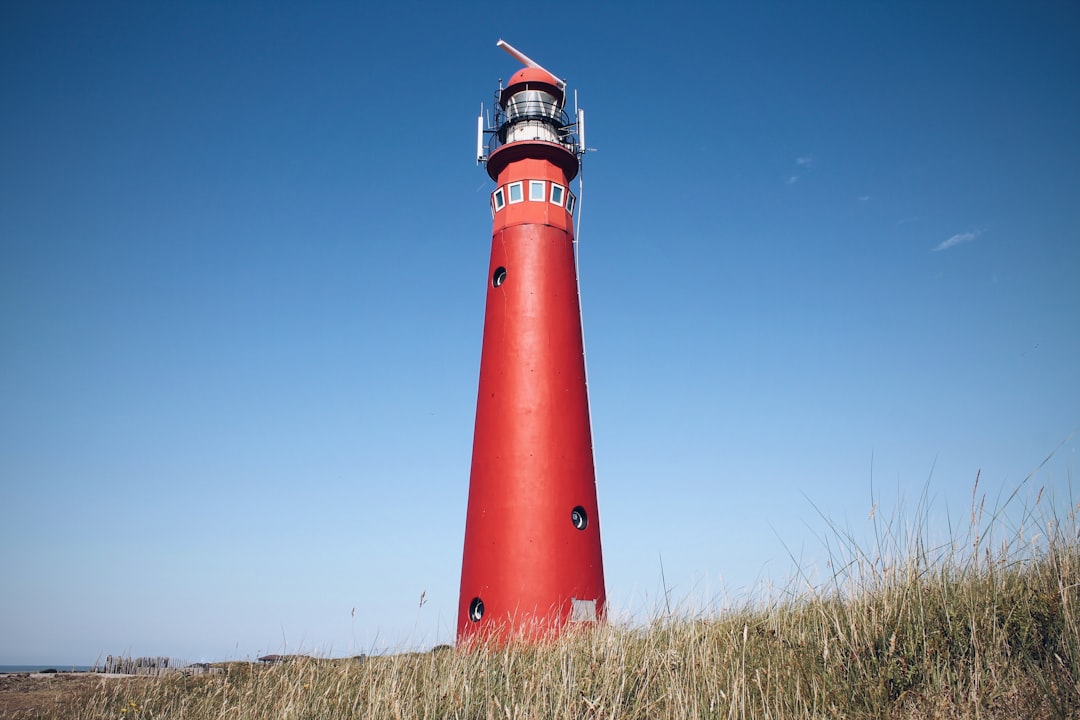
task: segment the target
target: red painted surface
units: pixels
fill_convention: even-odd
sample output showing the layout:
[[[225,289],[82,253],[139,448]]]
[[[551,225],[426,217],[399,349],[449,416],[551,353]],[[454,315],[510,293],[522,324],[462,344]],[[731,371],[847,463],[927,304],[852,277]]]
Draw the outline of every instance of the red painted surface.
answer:
[[[519,70],[512,76],[507,87],[513,87],[520,83],[528,83],[537,82],[546,84],[554,88],[558,86],[558,81],[552,74],[541,68],[526,67]]]
[[[602,619],[606,602],[573,238],[572,218],[565,208],[549,202],[552,182],[570,192],[569,181],[577,171],[577,159],[569,150],[554,147],[574,162],[568,174],[565,157],[552,157],[551,143],[518,142],[501,147],[491,158],[512,148],[514,159],[497,170],[498,188],[522,180],[524,200],[496,211],[487,279],[487,296],[457,628],[458,641],[538,639],[560,632],[572,621],[574,599],[587,616],[589,600],[595,603],[597,619]],[[545,181],[545,201],[528,201],[530,179]],[[584,509],[588,525],[578,530],[571,518],[575,508]],[[470,618],[470,607],[478,597],[485,609],[479,621]],[[499,268],[505,268],[505,280],[496,287],[492,280]]]
[[[564,100],[564,92],[559,88],[557,79],[545,70],[538,68],[523,68],[515,73],[511,78],[506,88],[503,89],[500,95],[500,101],[505,105],[506,100],[520,89],[524,88],[545,90],[558,99],[561,104]]]

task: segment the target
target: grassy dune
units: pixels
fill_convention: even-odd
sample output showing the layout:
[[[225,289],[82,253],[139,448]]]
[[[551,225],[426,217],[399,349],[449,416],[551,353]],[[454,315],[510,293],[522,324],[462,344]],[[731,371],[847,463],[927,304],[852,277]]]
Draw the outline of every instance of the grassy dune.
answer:
[[[1008,523],[1003,512],[987,519],[976,502],[966,535],[936,548],[894,520],[881,525],[872,549],[860,548],[835,527],[830,542],[832,577],[816,586],[800,576],[786,592],[703,615],[665,615],[638,629],[611,624],[576,632],[549,644],[373,657],[362,663],[348,660],[299,660],[270,668],[233,663],[223,675],[165,678],[136,686],[106,683],[52,716],[71,718],[265,719],[270,718],[545,718],[1080,718],[1080,547],[1074,513],[1062,522],[1053,514],[1039,516],[1039,500]]]

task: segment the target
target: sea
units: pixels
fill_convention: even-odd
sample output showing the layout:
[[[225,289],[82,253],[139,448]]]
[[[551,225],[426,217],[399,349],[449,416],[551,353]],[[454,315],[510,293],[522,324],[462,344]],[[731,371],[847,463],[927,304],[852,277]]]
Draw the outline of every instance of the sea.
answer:
[[[89,672],[93,670],[93,666],[79,665],[0,665],[0,674],[11,673],[38,673],[47,670],[55,670],[59,672]]]

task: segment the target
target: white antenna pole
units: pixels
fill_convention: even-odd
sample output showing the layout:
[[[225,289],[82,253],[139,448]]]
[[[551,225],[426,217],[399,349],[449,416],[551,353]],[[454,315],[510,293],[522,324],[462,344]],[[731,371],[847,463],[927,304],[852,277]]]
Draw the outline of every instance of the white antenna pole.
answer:
[[[497,47],[502,49],[527,67],[539,69],[544,71],[556,78],[557,84],[560,90],[565,90],[566,82],[562,80],[523,53],[501,39],[496,42]]]
[[[478,117],[477,134],[477,164],[484,160],[483,135],[484,127],[483,106],[481,104],[481,111]]]
[[[500,38],[495,44],[527,67],[543,69],[540,65],[520,51],[515,48],[505,41]]]
[[[587,147],[585,139],[585,114],[583,108],[577,108],[577,126],[578,138],[581,148],[580,152],[583,157],[587,150]]]

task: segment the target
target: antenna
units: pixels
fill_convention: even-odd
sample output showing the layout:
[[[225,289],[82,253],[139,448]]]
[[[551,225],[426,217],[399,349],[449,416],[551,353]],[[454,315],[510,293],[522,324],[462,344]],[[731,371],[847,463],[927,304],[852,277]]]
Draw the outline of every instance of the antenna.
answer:
[[[483,104],[481,104],[480,115],[478,116],[477,135],[477,162],[478,164],[485,159],[483,144],[484,122],[483,112],[484,114]]]
[[[500,38],[495,45],[500,48],[516,59],[527,67],[539,69],[555,77],[557,85],[560,90],[565,90],[566,83],[542,66]]]
[[[585,140],[585,114],[583,108],[577,108],[577,132],[580,145],[580,155],[583,157],[587,151],[587,148]]]

